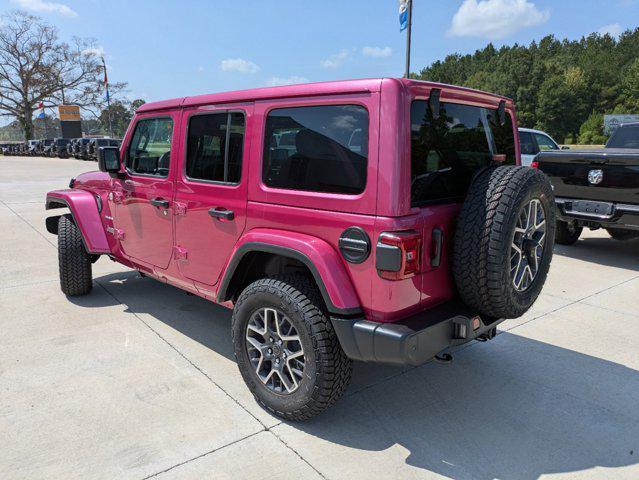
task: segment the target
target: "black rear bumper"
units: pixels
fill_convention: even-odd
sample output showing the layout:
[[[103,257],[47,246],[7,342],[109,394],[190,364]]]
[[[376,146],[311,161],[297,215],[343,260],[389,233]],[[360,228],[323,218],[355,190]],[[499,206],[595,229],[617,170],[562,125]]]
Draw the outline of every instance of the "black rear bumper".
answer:
[[[612,206],[612,213],[604,215],[593,213],[575,212],[571,210],[572,203],[576,199],[557,197],[556,200],[557,210],[559,219],[566,221],[577,221],[578,225],[589,227],[618,228],[624,229],[639,230],[639,205],[616,203],[607,203]]]
[[[479,337],[494,335],[494,328],[505,320],[479,316],[474,310],[459,302],[450,302],[395,323],[385,323],[375,322],[360,318],[351,319],[331,318],[332,322],[341,345],[347,356],[354,360],[405,365],[419,365],[426,362],[447,348],[466,343]]]

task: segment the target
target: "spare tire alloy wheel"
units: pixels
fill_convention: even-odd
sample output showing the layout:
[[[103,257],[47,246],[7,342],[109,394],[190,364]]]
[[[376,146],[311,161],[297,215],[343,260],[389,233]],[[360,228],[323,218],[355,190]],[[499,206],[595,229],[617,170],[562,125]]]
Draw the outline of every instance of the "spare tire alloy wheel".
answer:
[[[268,389],[279,394],[290,394],[297,390],[302,379],[305,365],[304,352],[301,341],[296,329],[285,314],[274,308],[263,308],[253,313],[247,325],[245,338],[248,356],[257,376]]]
[[[537,276],[541,264],[546,236],[546,216],[542,205],[539,199],[534,198],[522,208],[517,221],[511,246],[511,278],[515,289],[519,292],[524,292],[531,286]]]

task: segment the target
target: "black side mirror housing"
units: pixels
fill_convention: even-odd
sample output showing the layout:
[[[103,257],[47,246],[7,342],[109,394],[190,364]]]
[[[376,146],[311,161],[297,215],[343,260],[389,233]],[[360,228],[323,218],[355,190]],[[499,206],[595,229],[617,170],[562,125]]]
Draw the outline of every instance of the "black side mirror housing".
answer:
[[[504,126],[506,122],[506,108],[505,110],[506,105],[504,100],[501,100],[498,107],[497,112],[497,116],[499,123],[500,126]]]
[[[118,174],[120,170],[120,152],[118,147],[107,146],[105,147],[98,147],[98,166],[100,171],[109,173],[113,176]]]

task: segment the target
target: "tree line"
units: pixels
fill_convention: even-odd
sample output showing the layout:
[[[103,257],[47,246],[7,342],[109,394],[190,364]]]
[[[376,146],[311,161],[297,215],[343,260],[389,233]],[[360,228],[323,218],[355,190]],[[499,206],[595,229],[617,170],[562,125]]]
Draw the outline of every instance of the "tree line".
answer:
[[[85,133],[108,133],[108,119],[110,111],[114,136],[122,136],[135,109],[145,101],[139,100],[129,101],[121,96],[128,84],[122,82],[109,83],[111,108],[107,110],[104,69],[101,49],[97,47],[95,40],[74,37],[69,41],[61,40],[56,28],[46,23],[40,18],[21,11],[16,11],[0,18],[0,116],[12,119],[0,131],[0,137],[12,137],[19,131],[24,140],[45,135],[40,131],[36,132],[36,127],[52,136],[59,134],[59,127],[51,117],[52,111],[60,104],[78,105],[82,109]],[[40,105],[44,106],[48,119],[34,119]]]
[[[498,49],[491,44],[468,55],[454,54],[423,69],[415,78],[465,86],[505,95],[515,101],[520,126],[539,129],[549,132],[557,141],[565,143],[598,144],[606,141],[603,129],[603,114],[639,114],[639,28],[627,31],[618,37],[594,33],[577,40],[561,40],[548,36],[527,45],[504,46]]]

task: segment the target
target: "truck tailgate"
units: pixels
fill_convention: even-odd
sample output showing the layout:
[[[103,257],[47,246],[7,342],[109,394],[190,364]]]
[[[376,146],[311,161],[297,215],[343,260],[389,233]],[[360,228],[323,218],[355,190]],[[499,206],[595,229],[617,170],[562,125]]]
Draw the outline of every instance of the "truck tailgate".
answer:
[[[592,151],[575,151],[541,152],[536,159],[539,164],[539,169],[549,176],[554,188],[555,196],[560,197],[619,203],[639,204],[639,150],[629,149],[607,149]],[[594,184],[589,180],[589,173],[594,170],[601,170],[603,174],[601,182]]]

